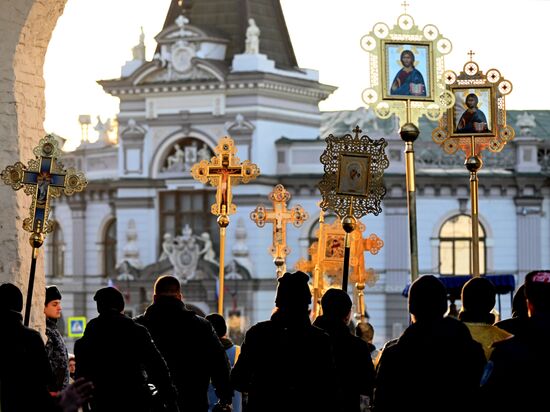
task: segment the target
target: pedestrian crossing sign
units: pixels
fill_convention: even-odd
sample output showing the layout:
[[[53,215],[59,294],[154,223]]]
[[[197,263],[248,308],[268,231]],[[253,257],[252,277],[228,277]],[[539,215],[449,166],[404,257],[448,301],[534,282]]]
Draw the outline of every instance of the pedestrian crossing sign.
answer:
[[[86,325],[86,317],[69,317],[68,320],[68,336],[72,338],[76,338],[81,337],[83,336]]]

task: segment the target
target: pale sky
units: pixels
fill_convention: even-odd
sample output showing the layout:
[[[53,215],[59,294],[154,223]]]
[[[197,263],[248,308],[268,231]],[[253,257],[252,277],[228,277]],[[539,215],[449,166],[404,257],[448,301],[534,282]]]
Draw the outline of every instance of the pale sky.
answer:
[[[141,25],[144,29],[149,60],[156,45],[154,38],[162,27],[171,0],[68,0],[64,13],[59,20],[48,49],[44,71],[46,82],[46,114],[45,129],[77,142],[81,134],[78,118],[79,114],[90,114],[94,125],[99,114],[103,120],[115,117],[118,111],[118,99],[104,93],[96,80],[120,77],[120,67],[132,57],[131,48],[138,43]],[[513,83],[513,90],[506,100],[507,109],[550,109],[545,97],[548,88],[541,73],[550,67],[550,54],[544,48],[550,37],[550,0],[470,0],[461,2],[445,0],[409,0],[408,12],[420,28],[428,24],[437,26],[441,34],[453,43],[453,51],[446,56],[445,69],[460,72],[468,59],[467,52],[472,49],[475,53],[474,59],[484,72],[492,68],[498,69],[504,77]],[[288,28],[299,66],[320,71],[320,82],[338,87],[337,91],[319,106],[322,111],[353,110],[363,106],[360,93],[369,86],[368,55],[360,46],[360,38],[369,32],[377,22],[384,22],[392,27],[403,12],[402,0],[281,0]],[[90,138],[96,134],[91,130]]]

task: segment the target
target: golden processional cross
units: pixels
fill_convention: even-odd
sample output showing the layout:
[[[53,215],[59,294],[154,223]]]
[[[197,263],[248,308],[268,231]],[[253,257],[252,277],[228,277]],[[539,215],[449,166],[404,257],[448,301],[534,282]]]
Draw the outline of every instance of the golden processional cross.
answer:
[[[15,191],[23,188],[26,194],[32,196],[32,200],[30,208],[30,217],[25,218],[23,222],[23,228],[27,231],[31,232],[30,243],[33,249],[28,287],[24,322],[27,327],[29,324],[38,250],[42,246],[46,234],[54,231],[54,224],[49,221],[50,199],[60,197],[62,191],[66,195],[71,195],[84,189],[87,185],[87,181],[83,173],[72,169],[64,170],[63,164],[57,159],[60,153],[58,142],[53,135],[46,135],[33,150],[36,158],[28,162],[28,167],[19,162],[5,168],[1,173],[1,177],[5,184],[10,185]]]
[[[211,213],[218,216],[217,221],[220,231],[220,252],[218,308],[218,313],[223,314],[224,290],[224,261],[226,228],[229,224],[229,215],[236,213],[236,207],[232,202],[232,193],[231,188],[232,184],[247,183],[258,176],[260,172],[256,164],[252,163],[248,160],[241,162],[239,158],[235,156],[237,149],[232,139],[226,136],[220,139],[219,144],[214,148],[215,156],[209,161],[203,160],[192,166],[191,173],[194,179],[206,184],[208,183],[217,188],[216,195],[216,203],[211,206]]]
[[[290,221],[295,227],[299,227],[310,217],[300,204],[295,206],[287,210],[287,203],[291,197],[290,193],[279,183],[269,195],[273,203],[273,209],[268,209],[262,204],[258,205],[254,211],[250,213],[250,218],[256,223],[258,227],[264,227],[266,223],[273,223],[273,243],[269,249],[270,253],[274,259],[273,261],[276,266],[277,277],[282,276],[286,271],[286,257],[291,251],[286,242],[286,226]]]
[[[316,234],[318,241],[313,243],[309,249],[311,260],[307,261],[302,259],[297,262],[296,269],[312,273],[313,279],[313,316],[317,316],[319,312],[319,302],[326,289],[324,279],[325,275],[331,278],[336,278],[342,273],[342,283],[346,281],[342,269],[345,264],[345,238],[349,236],[350,250],[349,264],[351,268],[351,278],[355,285],[359,299],[359,305],[358,312],[364,314],[365,310],[363,295],[365,283],[372,283],[371,277],[373,272],[365,269],[364,251],[376,255],[385,243],[375,234],[371,234],[368,238],[363,238],[362,234],[365,230],[365,225],[358,220],[352,232],[346,232],[341,221],[337,219],[332,223],[328,224],[324,222],[324,213],[321,209],[319,220],[319,228]]]

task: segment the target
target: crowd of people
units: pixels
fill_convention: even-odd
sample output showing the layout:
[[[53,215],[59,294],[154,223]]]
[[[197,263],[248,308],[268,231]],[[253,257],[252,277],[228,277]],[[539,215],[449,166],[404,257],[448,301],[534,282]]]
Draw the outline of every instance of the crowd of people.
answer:
[[[5,335],[0,341],[0,412],[75,412],[79,410],[95,412],[300,412],[427,411],[537,411],[545,402],[550,362],[550,271],[530,271],[514,297],[512,319],[496,320],[494,313],[496,287],[485,277],[471,278],[462,288],[460,311],[457,318],[448,316],[448,295],[444,284],[436,276],[424,275],[413,282],[408,294],[409,325],[398,338],[390,340],[378,351],[372,343],[374,330],[368,322],[351,323],[352,301],[347,293],[339,289],[328,289],[321,299],[322,314],[312,322],[310,316],[311,295],[308,275],[300,271],[285,274],[278,279],[274,311],[270,319],[256,324],[247,331],[241,347],[228,339],[226,321],[219,313],[201,317],[184,305],[180,281],[175,276],[160,276],[154,284],[153,303],[140,315],[133,319],[124,315],[124,296],[114,287],[100,288],[94,296],[99,316],[89,322],[82,337],[75,342],[74,357],[69,354],[56,322],[61,316],[61,292],[54,286],[47,287],[44,311],[46,318],[46,345],[39,333],[22,324],[23,295],[11,282],[0,285],[0,325]]]

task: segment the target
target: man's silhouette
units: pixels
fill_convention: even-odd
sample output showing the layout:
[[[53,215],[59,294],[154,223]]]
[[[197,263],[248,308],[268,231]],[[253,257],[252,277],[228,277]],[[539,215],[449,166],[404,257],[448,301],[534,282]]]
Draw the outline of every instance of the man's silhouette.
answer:
[[[210,322],[187,309],[182,300],[181,287],[179,280],[173,276],[160,276],[154,284],[154,302],[135,320],[147,327],[156,345],[165,359],[178,392],[178,403],[181,411],[208,412],[208,402],[207,391],[211,380],[222,405],[231,404],[233,393],[229,382],[230,370],[229,362],[224,349]]]

